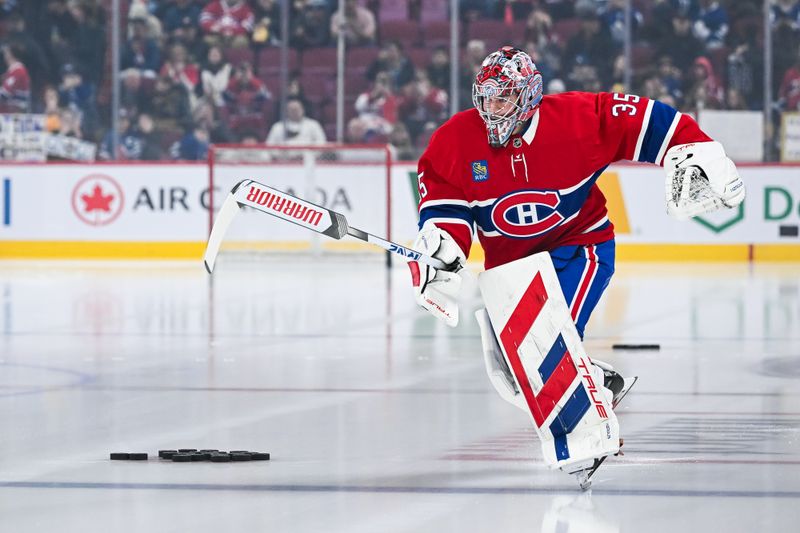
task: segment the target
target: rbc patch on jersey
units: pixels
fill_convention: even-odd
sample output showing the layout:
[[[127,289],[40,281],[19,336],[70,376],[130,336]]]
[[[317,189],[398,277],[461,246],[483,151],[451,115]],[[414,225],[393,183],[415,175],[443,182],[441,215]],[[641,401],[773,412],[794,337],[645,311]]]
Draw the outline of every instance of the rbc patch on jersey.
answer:
[[[489,180],[488,167],[487,160],[479,160],[477,161],[472,161],[471,165],[473,181],[477,182]]]

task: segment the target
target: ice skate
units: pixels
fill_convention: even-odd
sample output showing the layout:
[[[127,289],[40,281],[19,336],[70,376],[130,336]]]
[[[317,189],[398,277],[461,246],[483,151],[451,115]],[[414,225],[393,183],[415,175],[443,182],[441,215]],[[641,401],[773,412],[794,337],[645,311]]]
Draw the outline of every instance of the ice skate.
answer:
[[[617,372],[609,365],[600,361],[594,360],[593,364],[603,370],[604,380],[604,387],[610,390],[613,396],[612,406],[615,410],[633,386],[638,381],[638,376],[626,378]],[[592,477],[608,456],[594,459],[591,465],[584,469],[572,473],[576,478],[582,490],[587,490],[591,487]],[[613,455],[623,455],[622,448],[624,441],[621,437],[619,443],[620,451]]]

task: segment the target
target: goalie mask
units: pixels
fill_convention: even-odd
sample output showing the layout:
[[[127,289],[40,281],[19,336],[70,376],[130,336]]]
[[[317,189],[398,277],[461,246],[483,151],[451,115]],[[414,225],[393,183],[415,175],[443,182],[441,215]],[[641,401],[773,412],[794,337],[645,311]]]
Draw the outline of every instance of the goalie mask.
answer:
[[[498,51],[492,53],[485,59],[473,85],[473,103],[486,125],[489,143],[494,147],[505,146],[517,125],[531,119],[542,100],[542,77],[529,55],[522,50],[509,46],[504,46]]]

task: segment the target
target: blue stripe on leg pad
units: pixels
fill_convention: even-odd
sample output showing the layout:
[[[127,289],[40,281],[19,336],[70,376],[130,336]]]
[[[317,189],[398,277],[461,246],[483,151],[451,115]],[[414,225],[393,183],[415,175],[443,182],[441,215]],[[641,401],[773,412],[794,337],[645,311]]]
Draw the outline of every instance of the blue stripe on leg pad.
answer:
[[[583,385],[584,384],[580,384],[573,393],[567,402],[550,425],[549,428],[554,438],[555,451],[557,460],[563,460],[570,458],[567,442],[567,436],[576,426],[588,410],[591,404],[589,397]]]
[[[541,377],[543,383],[546,383],[560,362],[567,349],[565,343],[561,334],[560,333],[553,345],[538,368],[538,371]]]

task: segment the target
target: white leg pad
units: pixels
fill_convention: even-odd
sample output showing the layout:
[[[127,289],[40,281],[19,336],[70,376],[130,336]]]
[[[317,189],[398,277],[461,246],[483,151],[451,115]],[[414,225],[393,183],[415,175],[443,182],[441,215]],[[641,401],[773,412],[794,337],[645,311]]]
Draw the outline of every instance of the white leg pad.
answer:
[[[527,404],[517,388],[513,377],[498,343],[487,312],[484,307],[474,312],[480,329],[485,367],[490,381],[494,388],[503,399],[522,410],[528,412]]]
[[[539,253],[483,272],[479,277],[479,284],[488,315],[499,346],[542,443],[544,460],[549,467],[571,472],[591,465],[593,459],[619,452],[619,425],[611,407],[611,402],[603,385],[602,370],[592,364],[585,352],[571,316],[549,254]]]

